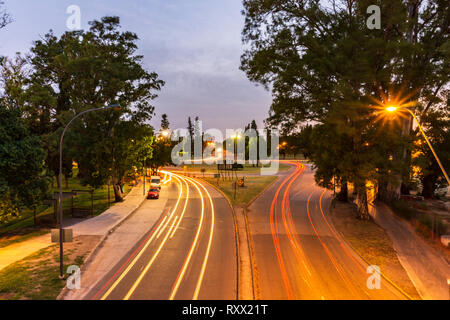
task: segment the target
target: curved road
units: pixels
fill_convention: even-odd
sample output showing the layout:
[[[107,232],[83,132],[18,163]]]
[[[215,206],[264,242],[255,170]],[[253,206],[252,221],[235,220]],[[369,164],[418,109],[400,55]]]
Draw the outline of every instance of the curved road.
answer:
[[[193,179],[169,172],[163,172],[167,174],[162,191],[169,193],[164,212],[148,232],[129,252],[100,282],[85,298],[90,299],[110,299],[114,300],[129,299],[149,300],[182,299],[237,299],[237,277],[235,227],[232,210],[224,197],[216,190]],[[145,210],[145,205],[139,209]]]
[[[330,193],[316,185],[313,172],[310,167],[298,162],[288,162],[295,168],[281,174],[281,178],[258,198],[248,209],[248,217],[254,255],[255,290],[257,299],[312,299],[316,300],[343,299],[405,299],[404,295],[382,278],[381,289],[369,289],[366,283],[370,274],[366,273],[367,267],[345,243],[343,243],[327,217],[327,212],[331,203]]]

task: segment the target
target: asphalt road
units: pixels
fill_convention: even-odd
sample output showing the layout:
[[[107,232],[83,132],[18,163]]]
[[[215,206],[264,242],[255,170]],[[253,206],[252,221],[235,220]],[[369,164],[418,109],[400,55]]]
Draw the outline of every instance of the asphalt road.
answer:
[[[231,208],[225,198],[213,188],[196,180],[167,172],[171,179],[167,179],[162,191],[170,193],[163,213],[154,225],[149,225],[147,233],[116,265],[85,298],[90,299],[128,300],[205,299],[237,299],[237,270],[235,225]],[[137,210],[146,210],[146,205]]]
[[[367,274],[367,267],[339,237],[327,217],[327,213],[331,202],[330,193],[317,186],[314,180],[314,174],[310,167],[296,162],[291,170],[281,173],[281,178],[259,197],[248,209],[248,219],[254,253],[254,280],[257,299],[311,299],[316,300],[357,299],[405,299],[404,295],[381,277],[381,289],[368,289],[367,280],[371,274]]]

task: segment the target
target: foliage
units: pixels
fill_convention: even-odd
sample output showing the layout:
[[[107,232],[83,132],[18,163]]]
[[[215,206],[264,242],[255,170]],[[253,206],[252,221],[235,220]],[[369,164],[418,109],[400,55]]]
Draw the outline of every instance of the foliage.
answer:
[[[399,183],[394,171],[404,177],[409,175],[408,168],[404,168],[403,150],[410,148],[412,140],[408,134],[403,141],[397,137],[402,135],[402,127],[379,122],[374,101],[385,101],[393,98],[395,93],[406,92],[406,101],[426,100],[428,111],[436,102],[435,96],[448,82],[449,53],[448,34],[450,10],[445,0],[429,0],[421,6],[420,1],[376,1],[381,9],[382,29],[369,30],[366,25],[366,9],[374,1],[284,1],[244,0],[245,25],[243,31],[243,40],[247,47],[241,59],[241,68],[246,72],[249,79],[272,89],[273,99],[268,124],[279,127],[286,132],[296,132],[306,120],[317,123],[310,151],[311,157],[318,169],[316,179],[327,187],[332,176],[338,175],[341,181],[353,182],[358,193],[360,217],[368,218],[366,191],[366,181],[374,181],[383,186],[387,183]]]
[[[447,186],[447,183],[440,167],[421,133],[417,130],[417,139],[414,146],[413,153],[413,158],[412,165],[420,168],[418,173],[422,186],[422,195],[427,198],[433,198],[436,189]],[[421,124],[425,129],[426,134],[429,140],[437,154],[444,168],[450,168],[450,110],[447,106],[440,109],[428,111],[420,118]]]
[[[24,206],[31,207],[36,206],[39,201],[43,198],[47,190],[47,182],[43,175],[43,163],[45,154],[40,146],[39,138],[28,131],[23,121],[20,117],[18,110],[10,110],[5,107],[0,105],[0,222],[7,220],[9,215],[13,215],[17,214],[17,210]]]
[[[145,123],[153,116],[154,108],[150,101],[157,97],[154,92],[160,90],[164,84],[156,73],[146,71],[142,66],[142,56],[136,54],[138,37],[135,33],[120,30],[120,21],[118,17],[105,17],[100,20],[91,21],[89,30],[67,32],[58,38],[50,31],[42,39],[35,42],[31,50],[30,64],[33,70],[27,90],[28,100],[25,108],[31,128],[42,137],[44,148],[47,153],[46,165],[53,174],[58,173],[58,140],[64,125],[77,114],[87,109],[117,103],[121,106],[120,110],[107,110],[88,113],[73,123],[66,135],[64,146],[64,175],[71,176],[72,160],[78,163],[82,180],[95,188],[103,184],[112,176],[116,201],[122,201],[122,196],[120,186],[128,172],[135,166],[137,159],[131,159],[138,154],[132,150],[129,141],[143,141],[142,133],[151,134],[151,130]]]

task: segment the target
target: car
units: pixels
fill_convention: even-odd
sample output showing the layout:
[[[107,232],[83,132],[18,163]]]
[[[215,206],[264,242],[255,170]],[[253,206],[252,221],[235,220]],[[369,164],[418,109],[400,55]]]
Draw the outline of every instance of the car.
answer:
[[[159,199],[159,196],[160,192],[158,188],[151,188],[148,192],[147,199]]]
[[[159,176],[151,176],[151,181],[150,179],[151,184],[151,188],[156,188],[161,189],[161,177]]]

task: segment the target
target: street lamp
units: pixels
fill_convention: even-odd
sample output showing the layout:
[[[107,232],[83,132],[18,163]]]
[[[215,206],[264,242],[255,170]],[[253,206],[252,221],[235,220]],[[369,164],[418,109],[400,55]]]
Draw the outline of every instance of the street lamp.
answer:
[[[59,276],[62,280],[64,276],[63,263],[63,221],[62,190],[62,157],[62,153],[63,141],[65,133],[70,125],[74,120],[87,113],[90,112],[109,109],[119,109],[121,105],[117,104],[112,104],[112,105],[89,109],[79,113],[72,118],[67,124],[64,128],[60,138],[59,147],[59,178],[59,236],[60,258],[60,274]]]
[[[234,139],[234,153],[235,163],[237,160],[237,140],[241,138],[241,135],[239,134],[235,134],[230,137],[233,139]]]
[[[398,106],[392,105],[390,105],[386,107],[386,111],[391,112],[391,113],[396,111],[400,109],[401,110],[407,110],[412,116],[416,122],[418,126],[421,133],[425,139],[435,158],[449,185],[450,185],[450,181],[448,176],[435,151],[427,137],[423,129],[414,113],[409,109],[405,107]]]
[[[167,130],[165,130],[161,132],[162,136],[164,137],[168,137],[169,133]]]

